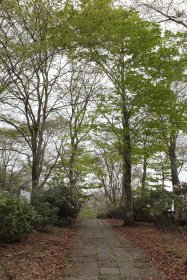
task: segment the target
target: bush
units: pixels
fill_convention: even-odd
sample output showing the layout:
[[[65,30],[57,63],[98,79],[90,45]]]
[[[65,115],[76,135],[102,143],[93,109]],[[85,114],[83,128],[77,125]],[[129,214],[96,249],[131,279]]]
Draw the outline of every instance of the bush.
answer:
[[[134,200],[134,208],[133,206],[134,214],[134,220],[138,222],[154,222],[153,217],[154,216],[150,213],[150,209],[148,207],[150,202],[150,198],[146,195],[146,197],[144,196],[143,198],[139,197],[136,197]]]
[[[142,199],[144,203],[144,205],[148,206],[150,206],[145,208],[145,211],[148,211],[151,215],[155,217],[159,217],[164,212],[169,212],[171,211],[174,204],[176,205],[180,204],[180,200],[174,193],[164,190],[151,190],[148,194],[148,195],[143,197]]]
[[[63,180],[60,176],[56,176],[52,178],[48,185],[48,188],[43,190],[39,193],[37,195],[33,200],[33,204],[38,213],[41,217],[41,222],[43,225],[52,224],[59,226],[73,222],[78,216],[81,208],[80,195],[76,190],[72,191],[68,185],[64,184]]]
[[[160,229],[170,227],[172,226],[174,221],[174,217],[172,214],[172,209],[175,203],[175,206],[179,204],[180,204],[180,199],[173,193],[165,190],[159,189],[157,190],[150,190],[141,198],[136,198],[134,202],[134,207],[135,219],[139,221],[153,221]]]
[[[57,215],[57,220],[56,225],[61,225],[68,224],[74,221],[78,216],[80,210],[80,206],[77,200],[76,195],[76,194],[71,192],[67,186],[53,186],[53,187],[46,191],[45,193],[45,197],[47,202],[54,207],[58,208]]]
[[[104,212],[100,213],[97,214],[97,218],[100,219],[108,218],[109,219],[113,218],[116,219],[123,219],[124,217],[124,208],[119,206],[120,207],[116,207],[115,209],[115,207],[108,209]]]
[[[0,237],[4,240],[10,242],[19,241],[22,235],[27,233],[31,233],[36,225],[39,221],[39,217],[38,215],[31,205],[19,198],[10,194],[0,193]]]
[[[58,218],[58,208],[52,205],[48,202],[47,201],[46,192],[42,191],[40,192],[32,198],[32,204],[34,207],[34,208],[40,217],[40,220],[37,229],[40,230],[42,229],[43,230],[47,228],[49,226],[57,224]]]

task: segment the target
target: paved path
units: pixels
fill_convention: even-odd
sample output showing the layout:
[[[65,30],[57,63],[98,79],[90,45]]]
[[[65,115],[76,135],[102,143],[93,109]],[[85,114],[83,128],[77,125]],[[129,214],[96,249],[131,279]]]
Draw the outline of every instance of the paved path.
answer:
[[[155,269],[151,268],[144,255],[135,248],[129,241],[124,239],[121,235],[104,220],[84,220],[77,237],[74,247],[69,256],[69,265],[64,276],[64,280],[142,280],[161,279],[160,275],[158,275]]]

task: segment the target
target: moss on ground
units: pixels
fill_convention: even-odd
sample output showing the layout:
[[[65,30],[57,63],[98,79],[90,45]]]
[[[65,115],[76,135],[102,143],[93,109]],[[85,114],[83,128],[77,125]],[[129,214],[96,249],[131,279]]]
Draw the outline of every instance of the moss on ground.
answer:
[[[80,213],[79,217],[85,219],[96,219],[96,212],[92,211],[94,210],[87,209],[83,209]]]

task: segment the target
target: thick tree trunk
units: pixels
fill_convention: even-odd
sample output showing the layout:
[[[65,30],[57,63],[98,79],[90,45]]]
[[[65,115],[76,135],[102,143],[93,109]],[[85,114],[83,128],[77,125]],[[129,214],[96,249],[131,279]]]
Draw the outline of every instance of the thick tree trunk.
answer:
[[[172,185],[173,189],[173,193],[177,193],[177,191],[180,187],[180,183],[178,174],[177,165],[176,147],[176,143],[177,135],[171,135],[170,138],[169,150],[168,152],[170,161],[171,177]],[[181,215],[181,211],[180,207],[178,208],[174,202],[175,219],[177,220],[180,215]]]
[[[131,168],[132,170],[131,161],[131,141],[130,132],[129,119],[129,115],[127,111],[126,113],[126,108],[124,108],[123,115],[123,166],[123,170],[122,191],[122,195],[124,210],[124,226],[129,226],[133,225],[134,221],[133,212],[133,201],[131,185]]]
[[[165,179],[164,166],[162,161],[161,164],[161,172],[162,180],[161,178],[162,182],[162,190],[164,190],[165,186]]]
[[[69,182],[70,190],[73,192],[74,191],[76,186],[75,182],[75,178],[73,169],[70,169],[69,172]]]
[[[70,189],[72,192],[73,193],[75,191],[76,185],[75,166],[74,168],[76,157],[78,145],[76,143],[75,145],[75,140],[72,136],[71,143],[71,154],[69,164],[69,173],[68,175],[69,179],[69,183]]]
[[[178,175],[177,165],[176,148],[176,136],[174,135],[170,137],[169,154],[170,164],[171,174],[171,178],[173,189],[174,191],[177,186],[179,186],[180,183]]]
[[[32,173],[32,193],[33,195],[38,192],[39,188],[41,171],[42,171],[41,161],[42,155],[42,144],[43,140],[42,138],[42,134],[40,135],[39,136],[38,130],[39,129],[35,130],[32,136]]]
[[[141,186],[141,197],[143,197],[145,192],[146,183],[147,169],[147,159],[144,155],[143,166],[143,171],[141,183],[142,183]]]
[[[133,214],[133,200],[131,186],[131,163],[129,166],[128,162],[124,162],[123,178],[122,187],[124,189],[122,189],[124,212],[124,226],[129,226],[133,225],[134,221]]]
[[[39,165],[36,161],[33,161],[32,168],[32,190],[33,196],[39,189],[39,180],[40,176]]]

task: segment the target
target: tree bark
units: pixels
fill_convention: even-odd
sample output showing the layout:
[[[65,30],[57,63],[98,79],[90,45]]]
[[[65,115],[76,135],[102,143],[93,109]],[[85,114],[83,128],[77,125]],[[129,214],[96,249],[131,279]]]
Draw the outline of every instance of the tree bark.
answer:
[[[179,186],[180,183],[178,174],[177,165],[176,148],[176,140],[177,136],[176,135],[172,135],[170,136],[169,153],[170,164],[171,174],[171,178],[173,189],[174,191],[176,187]]]
[[[39,118],[38,123],[38,125],[36,125],[31,134],[32,150],[32,158],[33,156],[32,165],[32,193],[34,194],[38,192],[40,187],[40,177],[42,172],[43,158],[44,151],[43,142],[43,136],[44,132],[43,125],[45,124],[45,120],[42,121],[42,124],[40,124],[41,122]]]
[[[71,154],[69,162],[69,173],[68,175],[69,179],[69,183],[70,189],[72,193],[75,191],[76,185],[75,167],[75,165],[74,167],[77,154],[78,145],[79,144],[75,143],[75,139],[77,135],[76,133],[75,135],[75,131],[72,135],[72,127],[71,129]]]
[[[37,155],[34,151],[32,151],[33,153],[32,169],[32,190],[33,196],[39,189],[40,173],[40,169],[39,162],[40,160]]]
[[[133,225],[134,221],[133,212],[133,201],[131,185],[131,171],[132,167],[131,160],[131,147],[130,126],[129,121],[130,117],[129,114],[126,110],[125,106],[124,105],[123,112],[123,162],[123,169],[122,190],[122,195],[124,210],[124,226],[129,226]]]
[[[69,170],[69,182],[70,190],[73,192],[74,191],[76,187],[75,180],[74,172],[73,168]]]
[[[143,171],[141,183],[142,183],[141,186],[141,197],[143,197],[145,192],[146,183],[147,169],[147,159],[144,155],[143,166]]]

